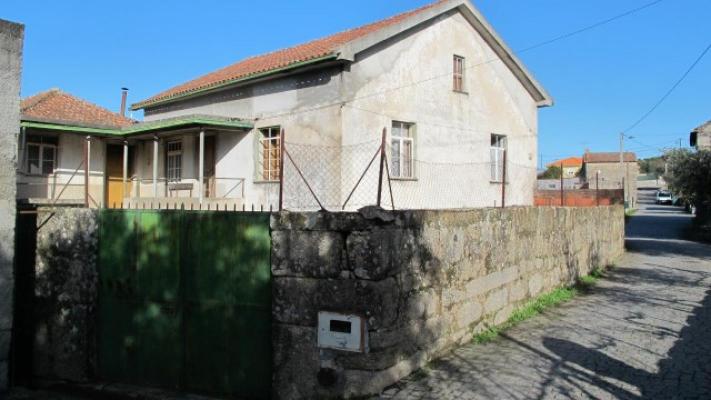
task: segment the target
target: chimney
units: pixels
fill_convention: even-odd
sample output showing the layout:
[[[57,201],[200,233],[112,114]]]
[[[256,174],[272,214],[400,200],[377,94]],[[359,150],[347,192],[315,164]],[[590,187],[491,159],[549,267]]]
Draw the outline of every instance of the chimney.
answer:
[[[129,89],[124,87],[121,88],[122,92],[121,102],[120,111],[121,116],[125,116],[126,105],[127,95]]]

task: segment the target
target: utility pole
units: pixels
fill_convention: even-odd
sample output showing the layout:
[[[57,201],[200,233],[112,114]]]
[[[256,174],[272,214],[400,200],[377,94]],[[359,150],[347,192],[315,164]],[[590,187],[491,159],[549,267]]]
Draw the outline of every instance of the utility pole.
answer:
[[[620,151],[619,149],[619,154],[620,170],[621,176],[625,176],[624,161],[624,133],[620,131],[619,141]],[[623,183],[622,187],[623,191],[623,200],[626,205],[627,199],[627,191],[625,187],[625,183],[623,178]]]

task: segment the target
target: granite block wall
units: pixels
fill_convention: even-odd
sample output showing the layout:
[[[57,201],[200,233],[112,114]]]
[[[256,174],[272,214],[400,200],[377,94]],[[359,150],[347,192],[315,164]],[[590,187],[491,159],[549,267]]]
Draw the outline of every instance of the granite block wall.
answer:
[[[272,216],[273,330],[275,397],[283,399],[354,397],[375,394],[456,346],[470,341],[473,335],[491,325],[503,323],[516,307],[545,292],[570,284],[596,267],[610,264],[624,252],[624,214],[622,206],[575,208],[530,207],[457,211],[385,211],[367,208],[358,213],[283,213]],[[320,310],[366,316],[370,347],[367,354],[317,348],[317,315]]]

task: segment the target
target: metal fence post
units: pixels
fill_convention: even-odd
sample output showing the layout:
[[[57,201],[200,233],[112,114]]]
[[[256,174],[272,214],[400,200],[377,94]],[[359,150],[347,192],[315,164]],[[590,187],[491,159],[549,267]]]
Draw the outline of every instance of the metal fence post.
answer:
[[[507,151],[505,148],[503,151],[502,179],[501,208],[505,208],[506,189],[506,185],[507,163]]]
[[[596,203],[598,207],[600,206],[599,191],[599,171],[596,171]]]
[[[284,142],[285,136],[285,130],[282,128],[280,132],[279,147],[280,164],[279,165],[279,207],[278,209],[280,212],[283,211],[283,197],[284,175],[284,162],[285,140]],[[243,192],[244,192],[244,187],[242,188]]]
[[[381,205],[383,173],[384,168],[385,156],[386,130],[385,126],[382,132],[381,147],[380,152],[381,160],[380,158],[379,178],[378,185],[377,202],[377,206],[380,207]]]
[[[563,164],[561,161],[560,168],[560,186],[561,184],[560,193],[560,199],[561,207],[565,206],[564,199],[564,187],[563,168]]]

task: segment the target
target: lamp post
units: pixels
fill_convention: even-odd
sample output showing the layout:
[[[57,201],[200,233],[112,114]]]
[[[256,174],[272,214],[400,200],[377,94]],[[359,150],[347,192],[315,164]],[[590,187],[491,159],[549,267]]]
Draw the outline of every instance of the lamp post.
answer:
[[[624,132],[621,132],[619,137],[620,143],[620,151],[619,156],[621,173],[623,182],[622,188],[623,190],[623,200],[626,206],[628,201],[627,192],[627,186],[629,186],[629,178],[626,170],[624,164],[624,142],[625,136]],[[634,136],[627,136],[628,139],[634,139]]]

